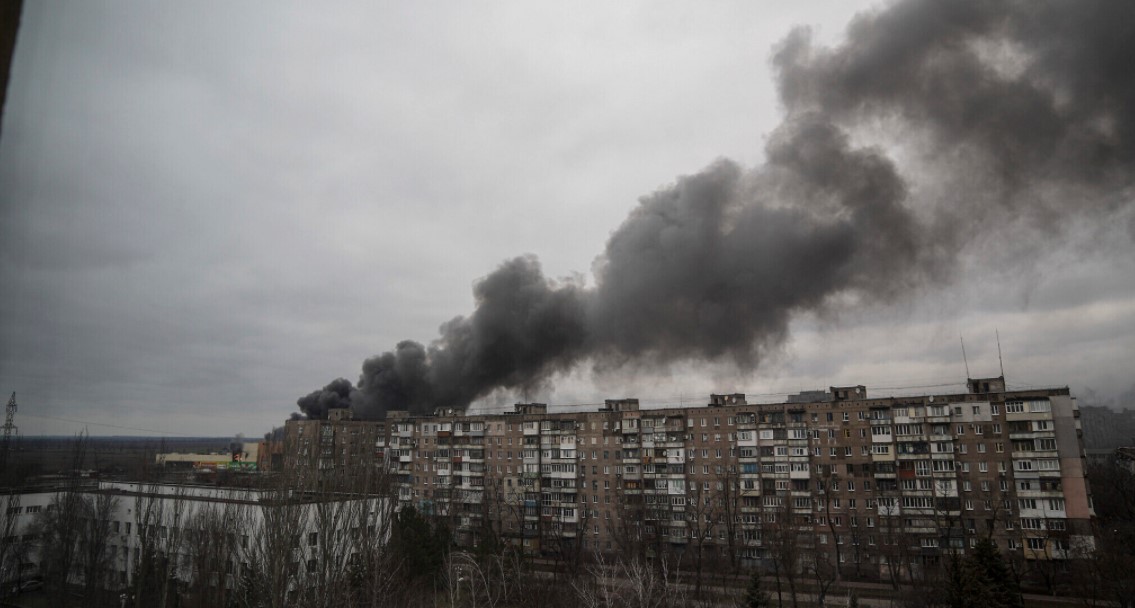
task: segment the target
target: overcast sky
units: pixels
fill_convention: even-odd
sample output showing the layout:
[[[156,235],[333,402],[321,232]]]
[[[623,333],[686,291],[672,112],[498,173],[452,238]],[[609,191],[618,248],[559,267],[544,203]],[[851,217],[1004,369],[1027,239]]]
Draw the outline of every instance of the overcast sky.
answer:
[[[820,44],[837,44],[858,6],[844,1],[771,4],[750,2],[524,3],[218,3],[30,2],[24,6],[0,144],[0,392],[18,394],[17,424],[24,435],[71,434],[86,426],[92,434],[260,435],[296,410],[296,399],[340,376],[357,381],[362,361],[406,338],[429,343],[443,321],[473,311],[472,285],[506,259],[526,253],[538,256],[547,276],[593,279],[591,265],[639,199],[726,156],[748,168],[763,162],[766,139],[783,118],[768,57],[795,24],[814,26]],[[599,375],[586,363],[538,395],[493,395],[493,404],[525,399],[563,405],[634,395],[649,403],[701,403],[709,392],[780,393],[862,382],[874,394],[958,388],[966,376],[958,337],[964,335],[971,375],[998,375],[997,330],[1010,386],[1071,386],[1084,402],[1131,399],[1135,380],[1135,222],[1077,225],[1045,245],[1029,264],[963,251],[950,283],[887,302],[847,305],[794,317],[788,339],[756,368],[682,361],[663,370],[632,367]]]

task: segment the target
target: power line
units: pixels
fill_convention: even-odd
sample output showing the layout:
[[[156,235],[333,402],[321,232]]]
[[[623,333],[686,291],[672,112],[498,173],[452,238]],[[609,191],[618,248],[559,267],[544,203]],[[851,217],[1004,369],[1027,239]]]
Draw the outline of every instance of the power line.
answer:
[[[151,429],[118,425],[59,417],[24,413],[23,416],[43,419],[47,419],[72,423],[134,431],[153,433],[161,435],[167,435],[185,437],[193,437],[198,436],[180,433],[176,433]]]

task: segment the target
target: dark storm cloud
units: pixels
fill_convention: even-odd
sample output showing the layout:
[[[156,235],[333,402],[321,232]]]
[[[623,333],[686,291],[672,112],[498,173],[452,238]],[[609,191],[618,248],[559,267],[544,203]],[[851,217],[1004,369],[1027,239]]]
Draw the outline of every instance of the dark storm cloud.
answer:
[[[952,277],[951,263],[961,248],[979,238],[1011,239],[1019,225],[1044,226],[1052,239],[1072,212],[1106,217],[1129,204],[1135,136],[1135,74],[1127,65],[1135,53],[1135,5],[1114,2],[1010,3],[910,1],[855,18],[839,47],[814,46],[806,29],[795,30],[773,56],[786,119],[768,140],[765,164],[748,171],[725,159],[645,198],[612,236],[594,267],[595,287],[547,280],[532,256],[511,260],[475,285],[476,310],[441,326],[441,337],[427,347],[410,341],[365,363],[355,410],[375,417],[392,408],[426,411],[430,406],[462,406],[497,389],[529,389],[589,358],[607,369],[629,363],[664,364],[690,359],[727,360],[755,368],[764,352],[783,343],[794,314],[826,308],[836,296],[861,301],[890,301]],[[922,174],[904,176],[884,148],[852,143],[860,131],[878,126],[892,133],[924,159]],[[911,181],[950,184],[950,193],[912,195]]]

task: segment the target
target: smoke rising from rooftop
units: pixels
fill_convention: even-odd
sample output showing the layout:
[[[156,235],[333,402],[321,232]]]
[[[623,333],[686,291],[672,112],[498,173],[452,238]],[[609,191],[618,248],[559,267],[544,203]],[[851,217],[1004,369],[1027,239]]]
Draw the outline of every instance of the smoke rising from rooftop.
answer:
[[[1001,238],[1023,225],[1057,235],[1064,217],[1109,218],[1130,206],[1135,138],[1135,73],[1127,66],[1135,53],[1135,4],[1118,2],[1012,3],[908,1],[853,19],[843,43],[834,48],[816,47],[806,27],[792,31],[772,55],[786,119],[766,142],[766,163],[749,170],[725,159],[646,196],[614,233],[593,266],[594,286],[579,279],[551,280],[533,255],[508,260],[474,286],[475,311],[442,324],[439,337],[427,346],[410,340],[365,361],[357,386],[342,378],[298,401],[301,410],[315,419],[338,407],[352,407],[360,417],[379,417],[392,408],[423,412],[442,406],[463,406],[498,389],[532,391],[547,383],[553,375],[589,361],[611,368],[631,362],[662,365],[687,359],[725,360],[754,369],[769,350],[785,342],[793,315],[825,308],[837,296],[852,295],[859,301],[888,301],[950,279],[958,251],[976,239]],[[913,160],[900,164],[884,145],[857,144],[864,134],[882,132]]]

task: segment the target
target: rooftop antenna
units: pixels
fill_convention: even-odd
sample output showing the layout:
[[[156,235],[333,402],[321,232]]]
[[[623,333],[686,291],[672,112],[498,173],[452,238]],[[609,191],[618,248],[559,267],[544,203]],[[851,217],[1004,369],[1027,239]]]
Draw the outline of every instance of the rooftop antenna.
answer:
[[[995,327],[995,334],[997,343],[1000,371],[1002,379],[1004,379],[1005,375],[999,337],[999,332]]]
[[[970,377],[970,371],[968,365],[968,358],[967,360],[964,344],[964,337],[959,334],[959,338],[961,343],[961,348],[963,356],[963,360],[965,364],[967,381]]]

